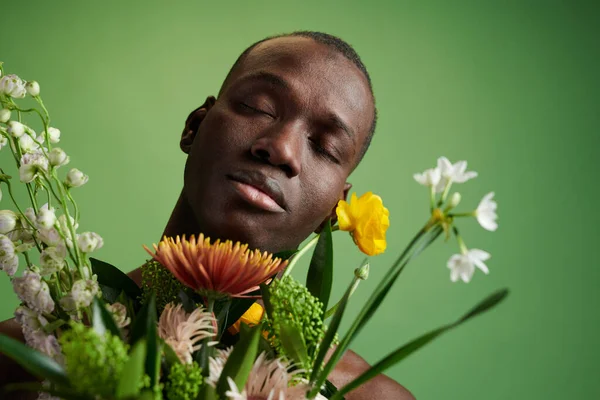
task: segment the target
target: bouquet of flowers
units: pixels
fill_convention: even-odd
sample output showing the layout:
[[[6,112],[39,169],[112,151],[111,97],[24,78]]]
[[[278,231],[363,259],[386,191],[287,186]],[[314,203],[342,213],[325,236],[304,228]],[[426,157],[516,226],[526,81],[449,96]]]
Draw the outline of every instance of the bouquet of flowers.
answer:
[[[80,213],[72,194],[89,179],[75,167],[62,174],[71,158],[58,146],[61,131],[50,126],[50,116],[40,96],[40,85],[34,81],[25,82],[16,75],[5,75],[0,62],[0,148],[9,148],[19,172],[16,180],[0,169],[0,187],[13,202],[14,210],[0,210],[0,269],[8,275],[21,302],[14,315],[21,325],[27,344],[0,335],[0,351],[19,363],[40,381],[26,384],[14,384],[6,389],[37,390],[42,398],[83,399],[339,399],[447,331],[492,308],[508,294],[506,289],[495,292],[457,320],[432,331],[398,348],[344,387],[335,388],[327,378],[363,327],[368,323],[406,266],[441,235],[456,237],[461,252],[449,258],[450,280],[469,282],[477,268],[487,274],[485,262],[491,255],[480,249],[468,249],[454,222],[461,217],[476,217],[483,229],[496,230],[496,204],[490,192],[474,211],[462,213],[454,211],[460,201],[460,193],[451,193],[452,186],[475,178],[477,173],[466,170],[466,161],[453,163],[441,156],[436,167],[414,175],[415,181],[429,188],[430,212],[424,224],[390,268],[344,334],[338,331],[351,295],[369,274],[368,258],[348,276],[348,288],[334,305],[330,297],[333,280],[333,231],[347,231],[360,250],[370,257],[386,250],[386,231],[389,225],[389,213],[379,196],[368,193],[337,204],[337,224],[326,223],[321,232],[298,251],[275,255],[248,248],[245,244],[211,239],[203,236],[166,238],[147,250],[152,258],[143,268],[143,284],[141,288],[117,268],[89,256],[103,245],[103,239],[95,232],[78,232]],[[298,261],[313,250],[305,285],[289,275]],[[13,195],[13,184],[17,179],[27,192],[31,204],[19,205]],[[35,115],[40,121],[39,135],[23,119]],[[29,95],[36,102],[32,108],[22,108],[17,102]]]

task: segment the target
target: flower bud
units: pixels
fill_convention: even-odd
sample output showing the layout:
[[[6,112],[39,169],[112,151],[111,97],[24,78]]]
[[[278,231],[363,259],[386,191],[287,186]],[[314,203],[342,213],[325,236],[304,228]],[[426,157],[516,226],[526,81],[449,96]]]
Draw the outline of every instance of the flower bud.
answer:
[[[14,230],[16,226],[18,217],[13,211],[9,210],[0,210],[0,234],[6,234]]]
[[[1,149],[8,144],[8,139],[4,136],[0,136],[0,149]]]
[[[127,311],[126,307],[122,304],[117,302],[106,306],[107,310],[111,313],[115,322],[119,328],[126,327],[130,322],[130,318],[127,317]]]
[[[12,136],[16,138],[22,137],[25,132],[25,126],[19,122],[17,121],[10,121],[8,124],[7,132]]]
[[[69,163],[70,159],[67,155],[62,149],[58,148],[53,148],[49,153],[48,158],[51,166],[58,167],[63,166]]]
[[[366,264],[361,267],[356,269],[355,269],[354,273],[357,278],[362,280],[366,280],[368,279],[370,266],[369,264]]]
[[[77,235],[77,243],[80,250],[85,253],[89,253],[93,251],[97,250],[103,246],[103,240],[97,233],[91,232],[87,232]]]
[[[49,127],[47,131],[50,143],[54,144],[59,142],[60,140],[61,131],[58,129],[53,127]],[[41,135],[45,137],[45,133],[41,133],[43,134]]]
[[[457,207],[461,200],[461,194],[457,192],[455,192],[451,197],[448,204],[448,209],[451,209]]]
[[[0,112],[0,122],[3,123],[7,123],[10,119],[11,115],[11,111],[7,109],[1,109]]]
[[[25,84],[26,91],[33,97],[37,97],[40,93],[40,87],[38,82],[36,81],[30,81]]]
[[[18,253],[22,253],[26,252],[30,250],[35,246],[34,243],[21,243],[21,244],[15,247],[15,252]]]
[[[37,217],[37,224],[38,228],[43,229],[49,229],[53,227],[57,220],[54,208],[50,208],[46,202],[39,210]]]
[[[65,183],[68,187],[79,187],[83,185],[88,181],[89,177],[81,172],[81,171],[75,168],[73,168],[68,172],[67,177]]]

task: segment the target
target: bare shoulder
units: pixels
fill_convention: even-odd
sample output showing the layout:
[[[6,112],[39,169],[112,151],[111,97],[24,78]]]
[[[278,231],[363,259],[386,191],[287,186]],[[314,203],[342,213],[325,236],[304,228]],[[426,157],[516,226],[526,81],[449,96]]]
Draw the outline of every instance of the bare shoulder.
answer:
[[[401,385],[385,375],[381,374],[360,387],[349,393],[345,396],[346,400],[384,400],[388,399],[401,400],[414,400],[415,398],[408,390]],[[351,350],[347,351],[328,378],[336,387],[340,388],[354,379],[367,370],[370,366],[363,358]]]

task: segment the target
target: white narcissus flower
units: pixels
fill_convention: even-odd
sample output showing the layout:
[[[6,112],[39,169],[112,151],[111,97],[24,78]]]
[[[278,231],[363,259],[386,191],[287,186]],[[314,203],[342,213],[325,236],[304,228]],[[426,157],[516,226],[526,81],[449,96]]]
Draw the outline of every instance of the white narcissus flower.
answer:
[[[45,174],[48,170],[48,160],[40,150],[30,153],[24,154],[21,158],[21,165],[19,169],[19,173],[21,182],[26,183],[30,183],[37,177],[40,172]]]
[[[207,311],[202,307],[196,308],[190,315],[183,309],[181,304],[174,306],[173,303],[168,303],[160,317],[158,325],[158,331],[159,335],[175,352],[182,363],[188,364],[192,363],[192,353],[200,349],[201,345],[200,343],[203,339],[215,336],[216,321],[212,313]]]
[[[40,255],[40,274],[44,276],[57,272],[63,269],[65,265],[66,252],[66,248],[63,246],[59,247],[48,247],[43,250]]]
[[[24,272],[22,277],[13,278],[12,282],[14,291],[23,302],[30,308],[41,313],[51,313],[54,309],[55,304],[50,294],[49,287],[39,274],[26,270]]]
[[[96,296],[101,292],[98,284],[95,280],[87,279],[81,279],[74,283],[70,293],[62,298],[59,302],[62,308],[69,313],[73,313],[82,308],[88,307]]]
[[[19,138],[25,134],[25,126],[21,123],[17,121],[10,121],[8,124],[7,131],[11,136],[15,138]]]
[[[444,184],[449,181],[453,183],[463,183],[478,176],[476,171],[466,171],[467,166],[467,162],[463,160],[457,162],[453,164],[445,157],[440,157],[438,160],[438,169],[439,169],[444,182]]]
[[[25,97],[26,93],[25,83],[16,75],[10,74],[0,78],[0,92],[2,92],[6,95],[15,98],[21,98]]]
[[[7,109],[0,109],[0,122],[3,123],[7,123],[10,119],[11,115],[11,111]]]
[[[81,172],[81,171],[75,168],[73,168],[68,172],[67,177],[65,183],[68,187],[79,187],[83,185],[88,181],[89,177]]]
[[[489,231],[494,231],[499,227],[496,221],[497,217],[496,209],[497,211],[497,203],[493,200],[494,192],[491,192],[484,196],[484,197],[479,204],[475,212],[475,215],[480,225],[485,229]]]
[[[92,232],[85,232],[77,235],[77,243],[80,250],[84,253],[89,253],[96,250],[100,249],[103,245],[103,240],[101,236],[96,233]]]
[[[36,81],[28,81],[25,85],[26,91],[33,97],[37,97],[40,93],[40,86],[38,82]]]
[[[58,167],[63,166],[69,163],[70,159],[69,157],[62,149],[58,148],[54,148],[49,152],[48,156],[49,160],[51,166]]]
[[[117,302],[106,306],[108,310],[112,315],[116,323],[119,328],[123,328],[127,326],[131,321],[127,314],[127,308],[122,304]]]
[[[413,175],[413,178],[420,184],[425,186],[437,188],[439,184],[441,177],[440,170],[437,168],[426,169],[423,173],[417,173]]]
[[[46,203],[39,209],[38,214],[36,219],[37,227],[41,229],[49,229],[53,227],[57,220],[55,213],[55,209],[51,207]]]
[[[12,231],[16,228],[18,220],[17,214],[10,210],[0,210],[0,234],[6,234]]]
[[[464,254],[458,254],[452,255],[448,261],[447,266],[451,271],[451,275],[450,277],[452,282],[456,282],[459,278],[467,283],[470,281],[474,273],[476,267],[486,274],[490,273],[487,267],[483,262],[487,260],[492,256],[488,253],[479,249],[470,249]]]

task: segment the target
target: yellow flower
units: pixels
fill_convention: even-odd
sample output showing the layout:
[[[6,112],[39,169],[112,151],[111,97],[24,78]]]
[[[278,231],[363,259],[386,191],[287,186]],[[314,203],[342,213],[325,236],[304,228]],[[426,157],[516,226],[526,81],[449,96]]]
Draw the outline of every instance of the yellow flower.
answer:
[[[384,252],[386,248],[386,231],[389,226],[389,213],[388,209],[384,207],[381,197],[375,195],[371,192],[367,192],[358,199],[354,192],[349,203],[343,200],[339,201],[336,211],[338,218],[339,226],[341,230],[350,232],[353,239],[356,244],[362,252],[370,256],[380,254]]]
[[[261,305],[257,303],[253,303],[251,307],[243,314],[241,318],[228,328],[229,333],[233,335],[237,334],[240,330],[240,326],[242,322],[250,326],[254,326],[260,323],[262,319],[264,313],[264,309]]]

